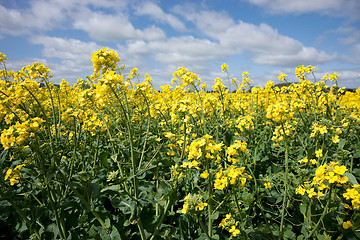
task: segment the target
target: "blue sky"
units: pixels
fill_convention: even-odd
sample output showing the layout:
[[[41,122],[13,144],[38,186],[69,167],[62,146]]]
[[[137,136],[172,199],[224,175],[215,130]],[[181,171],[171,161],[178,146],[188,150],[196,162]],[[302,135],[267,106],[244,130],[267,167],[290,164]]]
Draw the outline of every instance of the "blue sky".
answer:
[[[59,83],[63,78],[72,84],[92,73],[91,53],[103,47],[108,47],[118,52],[121,59],[121,65],[125,65],[128,71],[137,66],[142,77],[147,73],[152,76],[156,88],[163,84],[171,84],[172,73],[182,66],[195,73],[211,87],[216,77],[227,79],[220,67],[224,62],[229,65],[230,77],[241,78],[242,71],[249,71],[254,86],[263,86],[269,80],[278,82],[277,78],[280,73],[287,73],[289,82],[295,80],[294,67],[301,65],[314,65],[318,80],[325,74],[336,72],[340,75],[339,86],[358,88],[360,84],[360,0],[203,0],[195,1],[155,0],[36,0],[29,1],[15,0],[0,0],[0,51],[8,55],[8,69],[16,70],[35,61],[43,62],[52,69],[53,82]]]

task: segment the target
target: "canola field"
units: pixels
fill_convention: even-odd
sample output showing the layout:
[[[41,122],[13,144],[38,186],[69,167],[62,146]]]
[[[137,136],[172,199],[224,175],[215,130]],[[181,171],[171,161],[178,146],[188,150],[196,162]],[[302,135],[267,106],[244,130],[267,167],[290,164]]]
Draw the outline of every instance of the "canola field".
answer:
[[[341,80],[336,73],[318,77],[313,66],[300,66],[295,69],[297,81],[279,88],[271,80],[263,87],[250,87],[251,81],[249,72],[244,72],[240,79],[224,79],[216,78],[210,92],[198,76],[181,66],[174,74],[170,84],[161,86],[161,92],[153,89],[151,75],[139,76],[136,68],[129,70],[122,66],[117,52],[104,48],[92,54],[93,74],[71,86],[64,79],[58,87],[51,83],[50,69],[41,63],[34,63],[17,71],[7,71],[6,56],[0,52],[0,131],[1,135],[0,158],[0,239],[252,239],[360,239],[360,231],[360,88],[355,92],[345,91],[341,86]],[[228,65],[222,64],[222,72],[229,73]],[[278,79],[287,82],[287,76],[282,73]],[[237,92],[229,92],[228,81]]]

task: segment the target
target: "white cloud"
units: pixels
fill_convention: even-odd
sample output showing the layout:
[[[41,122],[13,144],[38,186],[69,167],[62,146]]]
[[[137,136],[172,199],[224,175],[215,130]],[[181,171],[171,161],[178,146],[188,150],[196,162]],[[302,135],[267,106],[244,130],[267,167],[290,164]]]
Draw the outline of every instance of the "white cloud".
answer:
[[[155,40],[164,39],[166,38],[166,34],[165,33],[162,29],[155,26],[150,26],[152,27],[146,28],[142,31],[141,37],[146,40],[152,41]]]
[[[280,34],[277,30],[266,24],[262,23],[257,25],[240,21],[236,22],[226,14],[212,11],[185,11],[178,6],[177,11],[183,13],[186,18],[193,22],[200,31],[209,36],[215,39],[220,43],[219,47],[226,53],[233,55],[240,54],[246,52],[250,52],[255,53],[254,62],[258,64],[293,67],[295,63],[311,61],[311,64],[323,63],[334,60],[336,56],[321,52],[312,47],[307,47],[297,40]]]
[[[28,31],[24,23],[24,20],[21,13],[19,11],[11,9],[7,9],[4,7],[0,5],[0,34],[20,35],[25,33],[28,32]]]
[[[97,43],[93,42],[83,42],[79,40],[75,39],[70,39],[54,37],[42,36],[36,36],[38,37],[33,37],[29,40],[34,44],[40,44],[44,46],[42,53],[43,56],[49,59],[53,59],[53,61],[49,62],[49,67],[51,68],[51,72],[54,76],[54,79],[59,81],[60,78],[64,78],[69,80],[73,83],[79,77],[84,77],[92,73],[92,69],[91,54],[100,49],[101,47]],[[56,59],[60,59],[60,63],[56,63]]]
[[[214,60],[223,59],[232,53],[221,48],[219,44],[206,39],[198,39],[191,36],[182,36],[180,37],[174,37],[167,39],[163,39],[151,41],[138,40],[134,41],[127,41],[126,45],[118,45],[120,55],[127,66],[135,66],[142,70],[146,73],[147,72],[154,76],[164,79],[164,82],[158,82],[157,87],[161,84],[169,84],[171,79],[172,73],[177,70],[178,67],[182,66],[186,67],[191,71],[196,73],[200,76],[209,80],[212,76],[209,75],[209,63]],[[156,68],[153,68],[154,60],[156,63]],[[146,59],[151,59],[148,61],[144,60]]]
[[[341,27],[335,30],[334,32],[341,35],[341,36],[338,40],[342,45],[347,46],[348,46],[359,41],[360,41],[360,30],[350,26],[346,27]]]
[[[220,34],[224,32],[225,30],[234,26],[235,22],[227,13],[223,11],[219,12],[213,11],[196,11],[196,9],[190,8],[188,6],[178,5],[174,7],[174,11],[182,15],[189,21],[194,22],[198,29],[202,31],[212,37],[218,38]]]
[[[267,11],[271,13],[277,14],[290,13],[300,14],[307,13],[317,13],[329,15],[334,16],[340,16],[347,17],[351,18],[355,20],[359,20],[360,5],[360,1],[356,0],[300,0],[302,1],[294,0],[291,1],[287,0],[245,0],[263,8]]]
[[[157,20],[163,23],[166,23],[176,30],[181,31],[185,31],[186,29],[185,25],[176,17],[170,14],[165,13],[159,6],[152,2],[144,2],[140,4],[135,6],[136,12],[139,15],[147,15],[152,17],[152,18]]]
[[[286,36],[281,35],[274,29],[268,25],[264,24],[256,25],[239,21],[240,22],[232,27],[228,28],[218,36],[220,42],[226,46],[232,47],[237,46],[243,50],[266,53],[285,54],[292,54],[297,52],[301,50],[302,44],[298,41]]]
[[[322,51],[320,52],[315,49],[316,48],[310,47],[302,47],[302,49],[293,54],[284,54],[278,53],[280,54],[272,53],[260,54],[256,54],[253,59],[256,64],[260,64],[276,66],[295,67],[301,65],[310,65],[326,63],[336,59],[337,55],[336,54],[330,55]]]
[[[134,28],[134,27],[131,23],[126,16],[119,13],[115,15],[111,15],[94,12],[87,10],[80,14],[80,16],[75,19],[74,26],[76,29],[80,29],[88,32],[91,37],[96,40],[103,41],[117,41],[129,39],[138,39],[141,35],[141,31]]]
[[[176,64],[184,64],[201,63],[215,59],[224,57],[230,53],[221,49],[220,45],[209,40],[205,39],[197,39],[191,36],[183,36],[181,37],[175,37],[161,41],[154,41],[149,43],[148,46],[156,60],[163,63]]]
[[[356,43],[358,44],[354,44],[349,50],[349,55],[342,55],[340,58],[342,61],[353,64],[357,64],[358,65],[360,61],[360,43]]]
[[[31,38],[30,41],[35,44],[41,44],[45,47],[42,51],[43,56],[48,58],[71,59],[75,60],[78,59],[81,61],[84,59],[91,60],[91,54],[95,51],[99,50],[102,47],[94,42],[83,42],[79,40],[45,36],[37,36]]]

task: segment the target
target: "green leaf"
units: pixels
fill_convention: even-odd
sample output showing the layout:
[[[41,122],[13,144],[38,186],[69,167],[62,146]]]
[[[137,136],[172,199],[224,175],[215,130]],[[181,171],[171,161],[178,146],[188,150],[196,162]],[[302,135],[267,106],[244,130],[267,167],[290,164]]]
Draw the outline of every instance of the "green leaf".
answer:
[[[300,204],[300,212],[306,216],[307,209],[308,207],[307,206],[309,205],[302,203],[304,204]]]
[[[99,192],[103,193],[102,192],[110,191],[119,192],[120,188],[120,186],[121,185],[118,184],[114,185],[108,186],[100,190],[102,191]]]
[[[98,182],[92,182],[89,187],[89,192],[92,199],[97,199],[100,193],[100,189],[99,184]]]
[[[345,140],[347,139],[341,139],[338,145],[339,149],[343,149],[347,141]]]
[[[108,162],[109,153],[104,151],[100,153],[99,158],[100,160],[102,165],[106,167],[109,167],[109,160]]]
[[[215,213],[210,215],[210,217],[213,221],[214,220],[218,219],[219,215],[219,212],[217,212]]]
[[[8,155],[9,151],[8,148],[7,150],[3,150],[0,155],[0,169],[2,169],[3,162],[5,161]]]
[[[356,177],[352,174],[347,172],[342,175],[347,177],[349,182],[354,185],[356,184],[356,185],[360,184],[358,183]]]
[[[110,235],[111,239],[116,240],[120,240],[122,239],[120,234],[118,230],[115,226],[112,226],[112,230]]]

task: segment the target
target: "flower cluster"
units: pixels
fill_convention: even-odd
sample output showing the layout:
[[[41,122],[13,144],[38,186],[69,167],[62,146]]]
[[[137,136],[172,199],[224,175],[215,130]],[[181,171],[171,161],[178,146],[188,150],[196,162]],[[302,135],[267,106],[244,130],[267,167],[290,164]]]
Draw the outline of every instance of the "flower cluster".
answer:
[[[280,102],[269,106],[267,109],[266,117],[269,119],[271,119],[276,122],[284,122],[284,121],[292,119],[294,114],[289,108],[289,106],[287,103],[283,102]]]
[[[224,169],[220,168],[218,172],[215,174],[215,178],[214,189],[221,190],[223,190],[230,185],[234,186],[238,186],[240,187],[245,185],[247,181],[252,179],[252,177],[245,172],[245,167],[238,167],[234,165],[230,165],[230,166]]]
[[[231,215],[231,213],[227,213],[225,218],[223,218],[219,225],[219,228],[225,229],[229,231],[232,235],[232,236],[236,237],[239,233],[240,235],[240,231],[237,227],[239,223],[240,222],[236,221],[235,220]]]
[[[114,51],[104,47],[100,50],[93,53],[92,55],[92,59],[94,71],[93,76],[95,76],[101,69],[103,74],[104,73],[109,70],[115,71],[117,66],[118,62],[120,62],[120,57],[119,59],[118,55],[119,54]]]
[[[210,135],[204,135],[202,138],[192,141],[189,147],[189,151],[188,158],[190,160],[194,160],[196,161],[202,159],[200,158],[215,159],[220,162],[220,157],[218,154],[222,149],[223,144],[222,143],[216,144],[215,142]]]
[[[322,191],[330,188],[330,186],[335,185],[342,186],[348,182],[348,178],[343,174],[348,170],[343,165],[339,166],[337,162],[331,162],[328,164],[326,163],[320,166],[316,169],[315,176],[311,182],[306,182],[304,187],[300,186],[296,189],[296,193],[303,195],[307,193],[309,198],[313,198],[317,196],[321,197],[325,195]],[[316,194],[314,186],[317,187],[318,191]]]
[[[303,66],[305,65],[301,65],[301,66],[296,67],[296,76],[300,81],[305,80],[306,74],[313,73],[315,70],[313,66],[309,65],[305,67]]]
[[[218,92],[222,92],[226,90],[226,86],[223,84],[223,80],[218,77],[218,78],[215,79],[215,83],[212,88],[214,90],[212,91]]]
[[[360,185],[355,184],[350,188],[346,189],[346,191],[347,192],[343,193],[343,197],[347,200],[351,200],[351,203],[353,207],[357,210],[360,210]]]
[[[19,183],[19,180],[21,176],[21,170],[23,166],[24,165],[18,165],[13,169],[9,168],[6,173],[4,180],[6,181],[8,178],[10,182],[11,187],[12,186],[16,184]]]
[[[247,145],[245,141],[240,140],[236,140],[233,144],[228,147],[226,151],[227,159],[230,162],[234,164],[238,162],[239,160],[235,158],[233,157],[235,156],[239,156],[240,152],[241,153],[249,154],[249,150],[247,149]]]
[[[34,132],[38,130],[40,126],[44,121],[44,120],[38,117],[34,118],[26,121],[22,123],[17,123],[2,131],[1,138],[1,142],[3,145],[4,149],[8,149],[12,147],[15,143],[17,144],[21,144],[25,142],[29,137],[31,137],[36,136]]]
[[[195,194],[191,194],[189,193],[184,199],[185,203],[184,201],[183,207],[181,211],[181,213],[186,214],[189,212],[191,213],[203,211],[206,206],[208,206],[208,204],[203,202],[203,198],[201,195]]]

